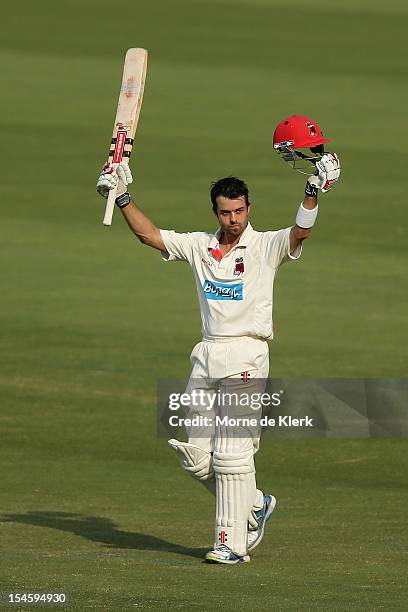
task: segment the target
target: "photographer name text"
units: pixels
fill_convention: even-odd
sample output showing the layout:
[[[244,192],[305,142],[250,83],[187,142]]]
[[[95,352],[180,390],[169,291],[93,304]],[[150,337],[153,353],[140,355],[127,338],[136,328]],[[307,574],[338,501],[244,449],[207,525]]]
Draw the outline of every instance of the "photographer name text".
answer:
[[[235,427],[255,427],[259,426],[264,427],[305,427],[314,428],[313,418],[307,416],[300,418],[293,417],[289,415],[281,415],[277,418],[263,417],[259,419],[253,418],[244,418],[224,416],[217,416],[213,417],[205,416],[196,416],[192,418],[187,418],[176,415],[172,415],[169,419],[169,425],[172,427],[210,427],[214,426]]]

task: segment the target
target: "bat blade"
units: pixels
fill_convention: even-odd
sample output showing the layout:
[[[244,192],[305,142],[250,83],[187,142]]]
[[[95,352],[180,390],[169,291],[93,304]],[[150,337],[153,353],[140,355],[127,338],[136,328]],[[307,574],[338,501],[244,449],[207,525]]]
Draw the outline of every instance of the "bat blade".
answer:
[[[122,162],[129,162],[142,104],[146,74],[148,52],[143,48],[131,48],[126,52],[122,79],[112,137],[108,158],[108,162],[112,164],[115,171],[118,164]],[[116,189],[112,189],[109,193],[104,216],[103,225],[111,226],[116,196]]]

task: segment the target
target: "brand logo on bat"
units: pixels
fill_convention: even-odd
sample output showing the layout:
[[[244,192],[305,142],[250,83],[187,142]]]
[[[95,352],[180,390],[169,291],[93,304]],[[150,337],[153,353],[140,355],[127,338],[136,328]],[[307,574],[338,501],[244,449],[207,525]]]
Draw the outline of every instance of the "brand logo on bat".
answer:
[[[127,135],[126,131],[118,131],[117,134],[117,139],[114,153],[113,162],[114,163],[120,163],[122,159],[123,155],[124,145],[125,147],[126,135]]]
[[[131,83],[131,84],[126,83],[121,86],[120,93],[122,93],[126,95],[126,97],[138,96],[142,94],[143,92],[143,85],[135,85]]]
[[[204,295],[207,300],[224,300],[243,301],[243,283],[228,284],[220,283],[214,281],[210,281],[206,279],[203,284],[203,289]]]

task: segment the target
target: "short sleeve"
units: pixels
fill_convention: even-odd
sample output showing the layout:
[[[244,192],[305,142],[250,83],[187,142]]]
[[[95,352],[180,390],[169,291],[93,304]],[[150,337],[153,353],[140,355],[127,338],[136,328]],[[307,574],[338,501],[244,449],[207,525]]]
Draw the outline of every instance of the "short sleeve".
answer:
[[[292,228],[291,227],[283,229],[277,231],[265,232],[266,238],[266,257],[271,265],[276,268],[287,261],[296,260],[300,258],[302,251],[302,243],[298,246],[294,253],[290,254],[290,232]]]
[[[160,229],[161,236],[166,249],[167,250],[162,252],[162,258],[166,261],[186,261],[191,263],[192,259],[192,243],[191,234],[187,233],[178,233],[172,230],[164,230]]]

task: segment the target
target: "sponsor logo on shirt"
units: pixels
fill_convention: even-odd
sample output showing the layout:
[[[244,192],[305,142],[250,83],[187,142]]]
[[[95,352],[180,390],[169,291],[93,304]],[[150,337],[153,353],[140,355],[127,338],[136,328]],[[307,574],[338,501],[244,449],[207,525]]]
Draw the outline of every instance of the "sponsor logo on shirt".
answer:
[[[210,281],[205,278],[203,285],[203,289],[204,295],[207,300],[226,300],[243,301],[243,283],[228,284],[220,283],[214,281]]]

